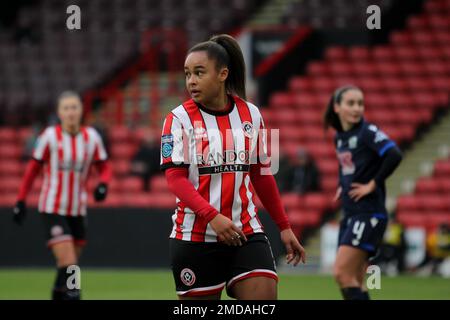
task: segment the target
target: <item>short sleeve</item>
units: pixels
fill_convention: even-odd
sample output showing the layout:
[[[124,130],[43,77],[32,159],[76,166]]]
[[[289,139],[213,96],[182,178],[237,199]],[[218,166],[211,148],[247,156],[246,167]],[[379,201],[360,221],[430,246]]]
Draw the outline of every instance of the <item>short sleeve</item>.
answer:
[[[392,147],[396,146],[396,143],[392,140],[382,131],[376,126],[370,123],[365,129],[363,133],[363,140],[368,147],[373,150],[381,157]]]
[[[93,136],[95,148],[94,151],[93,161],[95,162],[100,161],[104,161],[108,159],[108,156],[102,139],[99,133],[94,129],[92,129],[93,131]]]
[[[50,129],[48,128],[40,135],[36,141],[34,149],[32,154],[32,158],[40,162],[45,162],[49,160],[50,154]]]
[[[185,162],[184,152],[185,152],[183,127],[181,122],[173,113],[169,113],[164,122],[162,132],[161,139],[160,162],[160,169],[163,170],[173,167],[189,167],[189,164]]]
[[[268,153],[267,138],[267,130],[266,130],[263,118],[261,117],[260,126],[258,136],[258,145],[257,143],[258,149],[258,163],[259,163],[265,166],[270,166]]]

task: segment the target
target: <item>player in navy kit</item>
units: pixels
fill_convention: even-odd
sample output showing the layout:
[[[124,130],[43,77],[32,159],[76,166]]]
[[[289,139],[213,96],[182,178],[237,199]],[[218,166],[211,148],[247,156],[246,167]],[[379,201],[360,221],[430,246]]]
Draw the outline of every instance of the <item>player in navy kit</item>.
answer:
[[[368,264],[368,260],[375,255],[386,228],[387,222],[387,211],[385,207],[385,179],[396,169],[402,158],[401,152],[395,143],[375,125],[367,122],[363,119],[364,105],[363,92],[355,86],[344,86],[335,91],[325,113],[324,118],[325,128],[332,127],[336,130],[335,144],[339,161],[339,187],[335,198],[341,198],[344,215],[340,225],[337,256],[334,268],[334,275],[345,300],[368,300],[369,296],[364,284],[364,278]]]

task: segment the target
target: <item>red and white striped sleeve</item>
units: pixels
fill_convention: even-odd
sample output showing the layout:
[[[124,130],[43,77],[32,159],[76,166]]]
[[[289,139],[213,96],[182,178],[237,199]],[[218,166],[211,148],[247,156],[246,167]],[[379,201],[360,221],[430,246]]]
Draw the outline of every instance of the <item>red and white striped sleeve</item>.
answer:
[[[270,167],[270,159],[268,155],[267,136],[267,132],[262,115],[259,112],[260,118],[260,125],[258,131],[257,147],[258,157],[258,162],[256,162],[264,167]]]
[[[104,161],[108,159],[108,156],[102,139],[100,135],[95,129],[91,128],[93,142],[95,147],[93,157],[93,162]]]
[[[40,162],[45,162],[49,160],[50,156],[50,142],[51,128],[47,128],[38,138],[35,145],[32,155],[32,158]]]
[[[185,148],[184,144],[187,140],[183,131],[183,126],[180,120],[171,112],[167,116],[164,122],[163,127],[161,138],[160,166],[160,169],[163,170],[173,167],[189,167],[189,165],[185,159]]]

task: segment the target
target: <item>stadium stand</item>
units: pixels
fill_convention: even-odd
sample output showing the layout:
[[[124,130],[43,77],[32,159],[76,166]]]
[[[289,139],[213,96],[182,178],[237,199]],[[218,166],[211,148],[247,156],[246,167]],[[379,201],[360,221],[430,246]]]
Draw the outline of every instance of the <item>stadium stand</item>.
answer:
[[[212,0],[204,3],[198,0],[172,1],[139,0],[135,1],[96,1],[78,0],[74,1],[40,0],[19,9],[15,22],[10,28],[2,30],[0,38],[0,60],[9,62],[0,67],[1,84],[4,89],[0,98],[2,116],[8,124],[12,124],[39,119],[45,121],[40,114],[48,115],[47,109],[53,102],[58,93],[69,87],[80,92],[100,85],[133,59],[139,52],[141,37],[149,28],[183,28],[188,36],[188,44],[205,39],[210,34],[224,31],[240,25],[255,9],[262,2],[257,0],[242,1]],[[82,8],[82,32],[66,30],[66,7],[77,4]],[[27,112],[17,112],[19,109]]]
[[[450,200],[449,196],[450,190],[450,158],[439,160],[434,164],[433,174],[429,177],[423,177],[418,180],[413,194],[400,196],[397,203],[397,214],[398,220],[407,226],[424,226],[429,231],[434,229],[444,223],[450,224]]]
[[[306,227],[314,227],[320,224],[327,212],[336,210],[337,204],[331,201],[337,185],[337,167],[331,134],[322,130],[321,115],[333,90],[340,85],[350,83],[360,86],[365,93],[367,119],[376,123],[403,147],[413,143],[420,128],[430,125],[438,112],[449,105],[450,75],[450,0],[431,0],[425,2],[423,13],[409,17],[406,28],[392,32],[388,43],[372,46],[332,46],[327,49],[323,58],[309,63],[305,74],[291,77],[286,90],[272,94],[267,107],[262,112],[269,128],[282,128],[280,136],[281,151],[292,157],[300,146],[307,148],[316,160],[323,177],[321,183],[323,191],[302,196],[291,193],[282,195],[289,216],[298,233]],[[233,10],[233,18],[243,22],[256,6],[257,1],[234,2],[231,9],[228,1],[210,1],[206,10],[187,10],[195,0],[180,5],[175,1],[136,1],[136,6],[127,6],[124,1],[83,2],[89,9],[85,17],[89,25],[95,26],[94,30],[75,37],[65,38],[55,28],[59,18],[55,13],[60,1],[47,1],[32,9],[23,9],[23,13],[37,20],[43,41],[33,45],[17,46],[10,37],[0,38],[1,58],[16,61],[0,69],[0,77],[8,89],[3,98],[4,109],[13,110],[21,105],[44,103],[64,86],[69,85],[78,90],[83,90],[101,82],[109,72],[122,65],[136,52],[139,31],[151,27],[173,27],[182,21],[187,31],[201,27],[204,33],[196,33],[187,43],[204,39],[206,35],[236,25],[236,21],[227,21],[230,11],[208,10],[213,7]],[[172,106],[180,101],[184,90],[183,79],[169,73],[154,74],[146,72],[135,74],[120,91],[125,115],[109,129],[111,142],[111,156],[115,172],[110,195],[102,207],[173,207],[173,196],[169,193],[163,176],[155,176],[151,182],[151,193],[141,192],[140,179],[128,176],[129,161],[145,129],[139,127],[130,129],[128,123],[143,125],[141,114],[151,113],[155,106],[150,95],[162,88],[162,92],[171,92],[172,100],[158,100],[158,106]],[[441,173],[435,173],[434,177],[420,180],[414,196],[402,196],[399,200],[399,217],[407,224],[434,224],[450,218],[450,204],[445,199],[450,177]],[[0,205],[13,206],[23,165],[19,162],[29,128],[18,134],[12,126],[0,129],[0,152],[2,156],[0,164]],[[290,25],[306,23],[316,27],[331,26],[346,27],[356,20],[345,1],[335,1],[335,9],[343,13],[338,20],[330,20],[323,8],[329,2],[321,1],[303,1],[315,14],[302,17],[302,10],[288,10],[293,14],[283,17]],[[100,113],[104,118],[115,119],[116,113],[106,100]],[[36,206],[39,191],[35,187],[29,203]],[[152,8],[160,3],[163,15],[154,15]],[[205,12],[213,12],[218,16],[208,17],[208,26],[204,28]],[[435,213],[426,216],[418,214],[434,207]],[[106,50],[104,43],[115,43],[113,52]],[[91,19],[92,12],[103,12],[101,18]],[[449,165],[436,162],[436,172]],[[47,82],[38,81],[43,73],[49,76]],[[106,35],[105,30],[111,26],[114,32]],[[39,20],[39,12],[44,14],[45,19]],[[69,64],[65,62],[68,56],[73,57]],[[29,95],[20,90],[24,85]],[[360,1],[362,7],[368,2]]]
[[[404,146],[412,142],[422,126],[430,125],[437,110],[447,108],[449,104],[450,80],[449,45],[450,41],[450,1],[426,1],[423,14],[409,17],[406,29],[391,32],[389,43],[373,46],[353,46],[349,47],[333,46],[326,50],[324,59],[309,63],[306,75],[290,78],[288,90],[272,94],[268,108],[262,112],[270,128],[282,128],[280,135],[280,144],[285,153],[293,157],[299,146],[305,146],[316,160],[323,175],[322,186],[323,192],[315,196],[323,203],[311,211],[307,199],[285,194],[283,198],[292,222],[301,226],[318,225],[323,214],[334,206],[331,199],[337,185],[337,166],[331,137],[327,134],[326,139],[321,125],[321,115],[333,90],[340,85],[352,83],[362,88],[365,93],[366,109],[366,118],[376,123],[400,145]],[[441,210],[432,221],[433,227],[440,221],[450,221],[450,212],[444,211],[446,200],[430,199]],[[303,221],[298,216],[315,211],[319,218],[309,222]],[[403,201],[423,203],[416,194]],[[304,5],[308,3],[320,3],[320,1],[307,1],[297,5]],[[400,215],[406,214],[402,208]],[[442,179],[448,181],[448,177]]]

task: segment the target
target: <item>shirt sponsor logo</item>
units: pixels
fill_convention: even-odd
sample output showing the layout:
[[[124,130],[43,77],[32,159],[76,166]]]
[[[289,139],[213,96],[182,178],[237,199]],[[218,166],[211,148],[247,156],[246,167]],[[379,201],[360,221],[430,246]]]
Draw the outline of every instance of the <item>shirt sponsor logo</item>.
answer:
[[[208,137],[206,130],[204,127],[196,127],[194,130],[194,134],[195,140],[206,140]]]
[[[341,166],[342,174],[343,175],[350,175],[354,173],[355,171],[355,166],[352,160],[352,153],[347,151],[348,152],[343,152],[338,154],[338,158]]]
[[[74,162],[71,160],[68,161],[65,161],[60,163],[58,166],[58,170],[65,171],[83,172],[84,170],[84,163]]]
[[[249,163],[249,152],[246,150],[242,150],[237,152],[234,150],[226,150],[223,152],[210,153],[200,154],[200,153],[196,155],[196,159],[197,165],[202,166],[206,166],[226,164],[233,164],[238,161],[244,163]]]
[[[207,175],[225,173],[244,172],[248,172],[250,167],[250,165],[246,164],[229,164],[225,165],[216,166],[208,167],[198,167],[199,175]]]
[[[350,150],[351,149],[355,149],[357,146],[358,141],[358,137],[356,136],[352,136],[349,140],[348,142]]]

